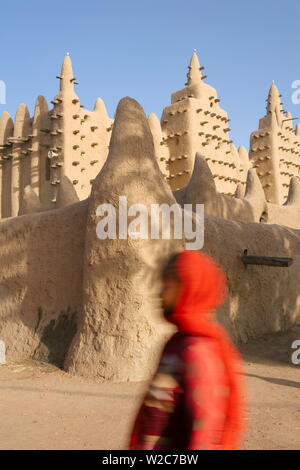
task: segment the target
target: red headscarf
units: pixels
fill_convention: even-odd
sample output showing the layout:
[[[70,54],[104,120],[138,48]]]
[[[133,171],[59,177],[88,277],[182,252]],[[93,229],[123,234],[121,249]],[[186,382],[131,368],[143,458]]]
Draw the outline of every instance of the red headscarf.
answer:
[[[241,372],[242,361],[238,352],[232,343],[225,329],[218,323],[212,320],[212,312],[226,300],[228,287],[227,280],[223,270],[211,257],[200,251],[187,250],[180,253],[176,261],[176,272],[180,280],[181,287],[177,303],[174,311],[168,319],[177,326],[180,331],[191,335],[211,337],[217,340],[220,346],[221,358],[227,369],[230,389],[229,404],[226,423],[221,446],[225,449],[235,449],[239,447],[243,432],[243,415],[245,393]]]

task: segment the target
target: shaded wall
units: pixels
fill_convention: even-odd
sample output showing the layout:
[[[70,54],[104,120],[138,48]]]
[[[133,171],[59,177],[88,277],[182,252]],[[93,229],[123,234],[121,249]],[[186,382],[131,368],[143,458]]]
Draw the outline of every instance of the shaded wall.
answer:
[[[234,340],[244,342],[270,332],[284,331],[300,320],[300,291],[299,287],[300,271],[300,231],[274,225],[230,221],[213,217],[205,217],[205,236],[204,251],[211,255],[219,262],[226,272],[229,282],[229,296],[226,303],[218,310],[218,319],[226,326]],[[288,257],[293,258],[293,263],[289,268],[253,265],[245,267],[241,260],[243,253],[246,248],[249,255]]]
[[[81,308],[82,265],[86,217],[86,200],[63,209],[11,218],[0,222],[0,338],[6,342],[8,358],[31,357],[48,360],[61,365],[68,345],[75,333],[76,320]]]

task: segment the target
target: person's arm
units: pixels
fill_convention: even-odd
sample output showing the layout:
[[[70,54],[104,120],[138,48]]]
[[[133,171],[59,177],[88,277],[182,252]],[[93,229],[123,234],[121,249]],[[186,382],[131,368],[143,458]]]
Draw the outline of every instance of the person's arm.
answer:
[[[178,383],[173,375],[163,372],[160,367],[152,382],[145,397],[144,402],[137,418],[131,442],[131,448],[146,450],[161,449],[169,449],[173,447],[169,437],[164,433],[169,423],[170,417],[174,411],[177,403],[180,390]]]

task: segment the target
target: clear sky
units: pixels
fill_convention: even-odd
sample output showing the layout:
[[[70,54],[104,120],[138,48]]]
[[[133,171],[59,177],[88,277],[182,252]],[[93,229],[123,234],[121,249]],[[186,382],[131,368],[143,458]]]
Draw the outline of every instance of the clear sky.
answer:
[[[6,83],[6,105],[0,105],[0,113],[6,109],[14,118],[18,104],[24,102],[32,115],[36,97],[40,94],[44,95],[49,103],[57,92],[59,84],[56,75],[60,74],[61,64],[66,52],[70,53],[73,65],[74,75],[80,83],[76,90],[81,101],[88,109],[92,109],[97,96],[102,98],[112,118],[118,102],[124,96],[132,96],[143,106],[146,113],[155,112],[160,119],[163,108],[170,103],[171,93],[183,87],[186,80],[187,67],[194,48],[208,77],[205,81],[216,88],[223,107],[231,119],[231,136],[236,146],[243,145],[248,149],[250,133],[258,127],[258,119],[265,114],[265,101],[273,79],[283,96],[284,108],[300,119],[300,106],[292,103],[292,82],[300,79],[300,0],[220,0],[216,1],[188,0],[106,0],[67,0],[43,2],[35,0],[1,2],[0,44],[1,56],[0,79]]]

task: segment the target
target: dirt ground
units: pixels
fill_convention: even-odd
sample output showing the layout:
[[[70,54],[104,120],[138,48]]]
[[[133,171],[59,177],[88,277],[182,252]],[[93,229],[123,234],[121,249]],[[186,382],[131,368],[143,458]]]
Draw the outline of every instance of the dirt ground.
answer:
[[[90,381],[67,374],[51,365],[32,361],[0,365],[0,449],[126,449],[128,434],[135,413],[145,389],[146,383],[129,383],[115,384]],[[300,326],[285,334],[271,335],[239,347],[244,357],[248,378],[248,386],[250,397],[250,409],[248,417],[248,430],[243,447],[245,449],[300,449],[300,365],[291,365],[292,341],[300,338]]]

